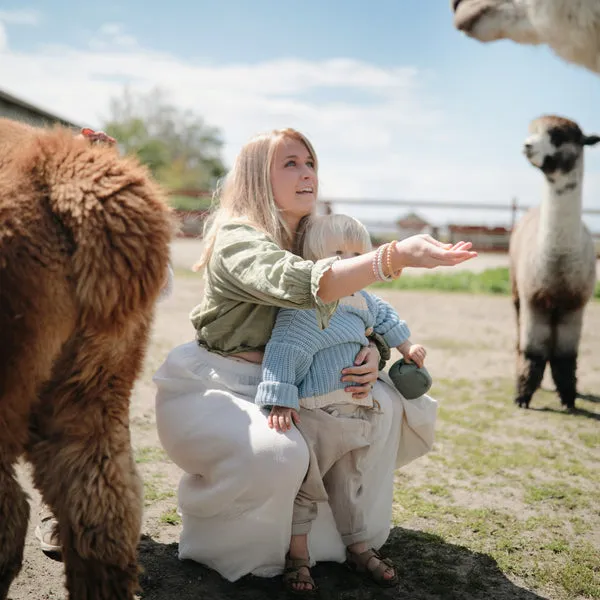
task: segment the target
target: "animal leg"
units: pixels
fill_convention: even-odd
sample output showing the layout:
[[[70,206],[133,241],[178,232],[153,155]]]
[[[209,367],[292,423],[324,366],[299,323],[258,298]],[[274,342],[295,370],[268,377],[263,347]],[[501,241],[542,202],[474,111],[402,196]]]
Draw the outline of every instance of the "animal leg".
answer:
[[[555,327],[555,342],[554,351],[550,359],[550,365],[553,379],[562,404],[571,410],[575,407],[576,391],[576,374],[578,350],[583,320],[583,309],[561,316]]]
[[[140,367],[147,332],[138,329],[133,336],[124,331],[120,340],[99,335],[75,339],[55,370],[63,375],[45,391],[42,408],[36,415],[36,438],[29,451],[29,457],[34,466],[34,481],[59,522],[59,532],[66,575],[66,586],[71,600],[132,600],[138,587],[137,547],[141,530],[142,508],[142,484],[135,467],[130,444],[129,417],[129,400],[134,381]]]
[[[0,600],[5,600],[11,583],[20,571],[29,516],[28,498],[16,479],[15,465],[20,455],[24,454],[28,436],[28,423],[31,406],[37,398],[40,384],[50,373],[53,352],[61,340],[56,336],[46,336],[44,330],[35,328],[37,323],[43,322],[43,317],[27,304],[27,299],[18,297],[14,289],[5,285],[7,281],[0,268]],[[11,288],[13,294],[1,293]],[[53,315],[50,311],[48,319],[52,321]]]
[[[18,483],[15,475],[14,466],[9,456],[4,452],[4,445],[0,442],[0,515],[2,515],[0,526],[0,600],[6,600],[10,585],[21,569],[25,539],[29,517],[29,506],[27,496]],[[0,421],[4,426],[5,420],[0,413]]]
[[[29,516],[29,506],[27,496],[17,481],[14,466],[25,445],[27,432],[27,417],[26,412],[28,387],[16,373],[10,373],[11,368],[18,368],[7,361],[0,363],[0,446],[0,600],[6,600],[11,583],[20,571]]]
[[[533,395],[540,385],[543,378],[545,368],[548,357],[548,351],[551,339],[551,327],[549,317],[542,313],[522,304],[520,314],[519,346],[517,368],[516,394],[515,403],[520,407],[528,408]]]

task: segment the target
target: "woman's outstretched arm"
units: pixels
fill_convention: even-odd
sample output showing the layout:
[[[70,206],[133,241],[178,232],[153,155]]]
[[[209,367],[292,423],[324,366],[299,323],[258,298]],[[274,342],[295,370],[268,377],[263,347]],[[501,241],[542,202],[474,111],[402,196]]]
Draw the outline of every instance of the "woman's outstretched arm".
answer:
[[[470,250],[472,244],[468,242],[460,242],[454,245],[442,243],[428,235],[415,235],[398,242],[393,243],[390,252],[391,265],[394,272],[398,272],[407,267],[433,268],[439,266],[453,266],[477,256],[476,252]],[[376,270],[374,266],[374,259],[378,251],[374,251],[359,256],[337,261],[322,275],[319,285],[318,296],[324,303],[329,303],[356,292],[377,281]]]

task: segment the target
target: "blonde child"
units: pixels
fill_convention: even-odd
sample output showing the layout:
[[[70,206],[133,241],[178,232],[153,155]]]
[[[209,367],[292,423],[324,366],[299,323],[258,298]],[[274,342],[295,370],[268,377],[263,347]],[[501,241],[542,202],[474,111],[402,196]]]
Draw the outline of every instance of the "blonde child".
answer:
[[[366,492],[363,488],[363,474],[369,467],[369,449],[377,434],[378,420],[387,418],[378,408],[379,404],[371,393],[360,399],[350,398],[339,376],[340,369],[351,362],[361,348],[368,344],[368,337],[373,332],[381,335],[390,347],[396,347],[406,360],[423,367],[426,352],[422,345],[411,343],[409,328],[390,305],[376,296],[362,290],[341,299],[328,327],[321,330],[314,310],[280,309],[270,340],[266,346],[256,404],[270,409],[269,426],[284,433],[296,422],[309,447],[310,459],[308,472],[294,502],[290,550],[286,558],[284,581],[287,588],[295,593],[309,595],[317,589],[310,574],[307,538],[312,522],[316,518],[318,502],[328,501],[344,544],[348,564],[356,570],[365,573],[381,586],[392,586],[398,582],[393,564],[368,545],[364,515]],[[302,258],[313,261],[338,256],[343,259],[361,255],[371,251],[370,235],[358,220],[346,215],[311,217],[307,223],[302,244]],[[385,250],[374,255],[373,269],[385,279]],[[398,393],[388,386],[387,393]]]

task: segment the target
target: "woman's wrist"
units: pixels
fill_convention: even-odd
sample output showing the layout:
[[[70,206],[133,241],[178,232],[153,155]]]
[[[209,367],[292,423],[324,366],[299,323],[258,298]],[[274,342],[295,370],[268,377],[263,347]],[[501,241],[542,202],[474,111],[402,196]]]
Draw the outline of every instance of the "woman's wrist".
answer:
[[[400,245],[398,241],[394,241],[390,247],[389,251],[389,255],[393,269],[399,275],[403,268],[407,267],[407,263],[405,254],[402,250]]]

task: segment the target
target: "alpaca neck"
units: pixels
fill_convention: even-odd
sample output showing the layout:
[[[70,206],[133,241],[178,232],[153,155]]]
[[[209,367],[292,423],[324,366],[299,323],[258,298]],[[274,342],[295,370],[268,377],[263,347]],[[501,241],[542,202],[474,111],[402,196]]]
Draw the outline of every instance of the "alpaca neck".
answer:
[[[583,172],[583,157],[580,158],[574,168],[567,174],[552,175],[547,181],[545,194],[540,207],[539,241],[544,255],[549,255],[568,252],[579,247],[581,238],[582,222],[582,194]]]

